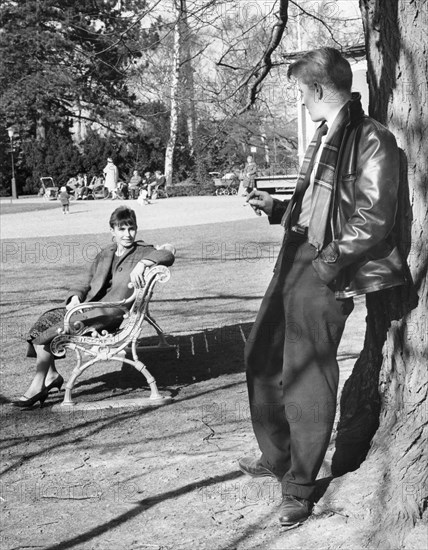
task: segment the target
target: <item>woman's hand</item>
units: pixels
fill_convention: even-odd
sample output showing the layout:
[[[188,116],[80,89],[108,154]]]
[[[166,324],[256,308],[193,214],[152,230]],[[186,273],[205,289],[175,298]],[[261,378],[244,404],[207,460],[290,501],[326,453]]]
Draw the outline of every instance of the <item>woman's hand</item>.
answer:
[[[154,247],[158,250],[166,250],[170,251],[175,257],[176,252],[176,248],[171,244],[170,243],[167,243]]]
[[[66,305],[66,309],[69,310],[76,306],[76,305],[80,304],[80,300],[78,296],[77,295],[73,295],[70,300]]]
[[[254,188],[248,196],[246,200],[251,206],[257,215],[261,216],[261,211],[265,212],[269,217],[272,213],[274,203],[273,199],[269,193],[255,189]]]
[[[130,274],[130,279],[135,288],[140,288],[144,286],[144,274],[146,270],[156,263],[149,260],[140,260],[136,265]]]

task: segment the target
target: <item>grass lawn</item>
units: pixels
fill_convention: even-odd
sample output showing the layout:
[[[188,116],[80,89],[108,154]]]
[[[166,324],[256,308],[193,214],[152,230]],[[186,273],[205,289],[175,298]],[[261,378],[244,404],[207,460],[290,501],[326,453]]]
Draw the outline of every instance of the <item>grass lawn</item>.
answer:
[[[4,199],[0,201],[0,214],[4,215],[23,212],[27,212],[49,210],[57,208],[61,208],[59,201],[44,201],[41,197],[38,202],[28,202],[24,199],[12,203]]]

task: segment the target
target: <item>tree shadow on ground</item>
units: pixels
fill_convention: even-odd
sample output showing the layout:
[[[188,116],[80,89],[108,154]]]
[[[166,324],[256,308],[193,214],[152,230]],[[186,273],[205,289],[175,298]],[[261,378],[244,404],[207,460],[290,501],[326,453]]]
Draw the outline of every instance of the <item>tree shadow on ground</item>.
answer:
[[[152,507],[167,500],[171,500],[204,487],[209,487],[224,482],[236,479],[244,475],[240,472],[233,471],[223,475],[216,476],[200,481],[193,482],[177,489],[173,490],[141,500],[137,504],[134,508],[121,514],[115,518],[89,530],[68,540],[61,541],[60,543],[45,547],[45,550],[65,550],[70,548],[79,547],[83,544],[96,538],[112,529],[116,529],[133,518],[138,516]]]
[[[38,409],[36,415],[33,409],[21,409],[13,408],[3,419],[3,429],[12,422],[18,422],[21,428],[25,425],[30,431],[21,430],[18,435],[2,438],[1,446],[2,452],[9,448],[19,449],[19,445],[23,443],[45,441],[45,445],[33,451],[26,451],[24,455],[19,455],[5,464],[5,468],[0,471],[0,476],[3,476],[37,457],[49,454],[62,448],[81,441],[81,430],[86,429],[85,438],[89,440],[101,432],[106,432],[113,427],[117,428],[119,424],[125,426],[129,421],[136,418],[140,419],[144,415],[150,415],[157,409],[164,409],[163,405],[154,405],[143,409],[124,410],[120,412],[116,409],[103,410],[101,416],[99,410],[71,410],[66,417],[62,416],[63,422],[59,428],[53,430],[52,426],[57,426],[56,415],[53,415],[48,407],[42,410]],[[239,382],[233,382],[214,388],[209,388],[203,391],[195,392],[185,398],[186,401],[208,395],[213,392],[225,390],[243,384]],[[68,435],[68,441],[63,440],[63,435]],[[123,450],[123,442],[120,442],[121,447]],[[22,416],[28,414],[27,419]]]

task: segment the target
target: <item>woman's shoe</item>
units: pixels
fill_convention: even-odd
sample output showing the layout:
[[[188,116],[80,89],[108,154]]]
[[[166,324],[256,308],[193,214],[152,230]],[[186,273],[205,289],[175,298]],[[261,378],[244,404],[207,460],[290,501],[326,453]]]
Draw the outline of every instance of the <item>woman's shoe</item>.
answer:
[[[29,398],[21,399],[14,401],[12,405],[23,408],[31,407],[35,404],[40,401],[40,407],[42,407],[47,397],[49,392],[47,388],[44,388],[42,391]]]
[[[53,388],[57,388],[59,392],[64,382],[64,381],[63,377],[60,375],[58,375],[58,377],[46,387],[47,392],[51,391]]]

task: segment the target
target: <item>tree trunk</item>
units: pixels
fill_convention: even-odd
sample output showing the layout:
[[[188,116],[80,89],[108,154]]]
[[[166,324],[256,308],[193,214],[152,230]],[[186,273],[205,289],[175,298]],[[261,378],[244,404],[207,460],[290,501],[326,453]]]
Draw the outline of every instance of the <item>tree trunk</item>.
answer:
[[[173,159],[177,135],[178,129],[178,114],[179,108],[178,101],[180,78],[181,44],[181,7],[174,2],[175,8],[178,14],[174,29],[173,61],[171,75],[170,121],[170,132],[165,154],[165,165],[164,172],[167,186],[172,185],[173,167]]]
[[[196,115],[194,99],[194,87],[193,70],[190,61],[186,64],[186,68],[185,75],[186,73],[185,81],[186,109],[187,134],[190,155],[194,158],[195,152],[195,137],[196,119]]]
[[[190,45],[191,31],[188,24],[187,11],[187,5],[186,0],[181,0],[182,7],[181,22],[181,32],[183,49],[183,64],[182,71],[183,77],[182,82],[182,86],[184,97],[184,104],[187,129],[187,137],[190,155],[193,157],[195,152],[195,139],[196,117],[194,97],[195,93],[194,88],[194,83],[193,68],[191,58],[191,49]]]
[[[40,111],[38,111],[38,116],[36,122],[36,140],[42,142],[46,141],[46,131],[45,124],[44,120]]]
[[[397,548],[409,542],[411,527],[416,526],[425,532],[422,522],[427,513],[426,458],[427,423],[426,413],[428,380],[427,375],[427,256],[424,247],[427,237],[427,191],[428,127],[427,106],[428,42],[426,34],[428,7],[424,0],[360,0],[366,39],[370,96],[370,115],[388,127],[394,134],[403,153],[396,229],[400,250],[407,259],[414,285],[367,295],[367,325],[364,348],[343,391],[341,399],[341,414],[332,469],[336,476],[356,469],[366,459],[357,472],[335,482],[337,491],[335,497],[340,501],[352,485],[354,505],[365,511],[366,540],[370,541],[370,548]]]

